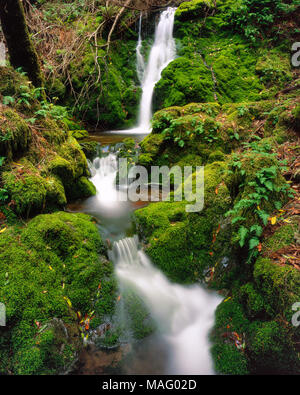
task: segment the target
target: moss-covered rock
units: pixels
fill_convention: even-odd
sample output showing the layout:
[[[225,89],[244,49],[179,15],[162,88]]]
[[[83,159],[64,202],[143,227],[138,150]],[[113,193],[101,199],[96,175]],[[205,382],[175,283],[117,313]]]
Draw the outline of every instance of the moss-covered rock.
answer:
[[[1,122],[0,129],[0,155],[5,156],[10,160],[23,154],[28,149],[31,139],[31,131],[28,125],[22,117],[15,111],[11,109],[4,107],[0,107],[0,118]]]
[[[50,180],[49,187],[48,186],[48,182],[37,172],[30,166],[24,169],[19,168],[21,174],[19,175],[18,169],[10,172],[3,172],[2,177],[5,188],[8,192],[11,199],[14,202],[16,213],[28,217],[31,215],[41,212],[45,209],[47,193],[52,203],[55,196],[60,201],[65,200],[62,196],[61,190],[59,185]]]
[[[89,135],[87,131],[85,130],[75,130],[71,132],[72,137],[73,137],[77,140],[82,140],[88,137]]]
[[[1,352],[0,369],[2,373],[12,372],[16,374],[53,374],[66,371],[76,359],[82,343],[77,321],[76,312],[80,311],[83,316],[95,309],[95,319],[100,323],[104,315],[113,314],[115,285],[112,276],[112,268],[103,255],[104,248],[97,229],[88,216],[81,214],[58,213],[49,215],[41,215],[30,221],[24,229],[9,228],[1,237],[0,242],[0,300],[6,304],[7,326],[0,328],[1,335],[0,346]],[[102,286],[100,292],[98,287],[101,282]]]
[[[70,181],[74,179],[74,169],[71,162],[57,155],[51,161],[48,166],[49,172],[59,177],[65,185],[69,183]]]
[[[135,212],[135,219],[138,233],[141,235],[146,244],[146,251],[153,260],[170,278],[179,282],[190,282],[197,278],[203,278],[205,269],[216,260],[220,251],[213,254],[209,248],[212,244],[213,236],[213,232],[218,226],[223,215],[229,207],[231,200],[225,184],[222,184],[222,179],[226,165],[221,162],[217,162],[205,167],[205,184],[204,196],[205,204],[203,212],[191,213],[187,213],[186,210],[187,201],[175,202],[164,202],[152,204]],[[186,180],[186,185],[192,182],[196,177]],[[214,191],[218,188],[218,194]]]
[[[282,324],[279,320],[277,321],[264,322],[258,321],[252,323],[249,328],[249,343],[248,347],[252,365],[251,367],[253,373],[264,374],[295,374],[299,373],[299,358],[297,355],[297,349],[293,343],[293,339],[291,333]]]
[[[195,57],[193,58],[188,58],[182,57],[177,59],[170,63],[168,67],[162,72],[162,78],[156,85],[154,95],[154,109],[156,110],[167,107],[176,106],[182,106],[191,102],[214,102],[213,87],[213,82],[211,72],[206,67],[200,58]]]
[[[12,97],[20,92],[20,86],[28,81],[26,77],[17,72],[12,68],[8,67],[3,67],[3,65],[0,69],[0,90],[1,94],[3,97],[8,96]]]
[[[86,198],[96,195],[96,189],[92,182],[86,177],[82,176],[72,184],[72,186],[68,189],[68,193],[70,197],[70,199],[75,200],[75,199]]]

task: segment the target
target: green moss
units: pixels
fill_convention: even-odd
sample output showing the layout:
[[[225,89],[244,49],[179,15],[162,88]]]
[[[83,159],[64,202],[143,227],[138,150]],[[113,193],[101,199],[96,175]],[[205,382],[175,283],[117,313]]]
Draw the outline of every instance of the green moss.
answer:
[[[139,340],[143,339],[153,333],[155,328],[155,324],[150,314],[148,309],[142,299],[133,292],[127,289],[122,296],[124,300],[124,308],[128,316],[129,320],[129,326],[135,339]]]
[[[160,134],[150,134],[141,142],[140,146],[141,146],[142,153],[149,155],[151,155],[151,157],[157,157],[162,150],[163,149],[164,137]]]
[[[300,361],[288,330],[279,322],[275,321],[265,322],[256,321],[251,324],[249,330],[249,352],[252,359],[253,367],[253,371],[260,374],[274,374],[279,373],[294,374],[299,372]]]
[[[51,209],[51,208],[55,209],[64,207],[67,203],[64,187],[60,179],[59,178],[54,176],[55,177],[51,177],[47,178],[46,183],[46,194],[47,210]]]
[[[75,130],[71,132],[72,137],[73,137],[77,140],[81,140],[86,138],[90,136],[89,135],[87,131],[85,130]]]
[[[136,41],[135,38],[133,40],[129,39],[120,42],[116,39],[111,47],[110,53],[108,59],[106,56],[106,48],[99,49],[98,53],[99,57],[98,60],[101,71],[101,84],[97,83],[90,84],[91,80],[96,82],[99,76],[98,71],[95,67],[95,56],[89,44],[82,48],[82,56],[72,60],[70,67],[70,73],[72,81],[72,86],[76,93],[80,93],[82,90],[87,93],[79,98],[76,107],[76,113],[80,119],[84,119],[90,123],[101,124],[103,128],[109,129],[127,127],[133,124],[136,118],[141,91],[136,73],[135,54]],[[74,102],[74,98],[69,95],[68,100],[71,106]],[[105,41],[99,39],[99,46],[105,44]],[[94,25],[93,31],[98,27]]]
[[[95,158],[99,144],[98,142],[89,140],[81,140],[80,142],[80,146],[82,150],[86,156],[89,160],[93,160]]]
[[[80,177],[72,186],[68,191],[68,193],[70,197],[70,199],[74,200],[80,198],[86,198],[91,196],[96,195],[96,189],[95,187],[90,180],[85,177]]]
[[[205,167],[205,204],[204,211],[196,213],[187,213],[186,210],[187,201],[177,202],[164,202],[152,204],[135,212],[135,219],[138,232],[146,242],[147,252],[154,262],[173,280],[180,282],[190,282],[197,278],[203,277],[203,272],[218,256],[217,252],[213,258],[209,255],[213,232],[224,213],[228,208],[231,201],[228,190],[225,185],[220,185],[222,181],[222,175],[226,167],[225,163],[217,162]],[[216,188],[219,184],[219,190],[218,194],[215,193]],[[193,182],[192,177],[186,182]]]
[[[280,226],[280,227],[272,236],[268,238],[263,247],[267,249],[267,250],[275,252],[276,251],[283,248],[288,246],[294,242],[294,238],[296,234],[297,230],[297,227],[296,220],[294,220],[293,223]]]
[[[88,176],[89,174],[87,162],[86,158],[80,147],[79,143],[73,137],[69,137],[67,141],[58,149],[58,153],[64,158],[70,162],[73,166],[74,172],[74,178],[78,178],[82,176]]]
[[[213,1],[209,0],[194,0],[190,1],[181,3],[179,7],[177,8],[175,16],[179,21],[191,20],[192,19],[199,18],[203,18],[207,15],[207,11],[211,8],[213,8]]]
[[[25,152],[28,148],[31,140],[31,133],[30,129],[28,125],[24,120],[18,113],[11,109],[5,108],[0,109],[0,118],[1,122],[0,129],[0,155],[5,156],[11,161],[15,156],[20,155]]]
[[[220,373],[232,375],[244,375],[249,373],[248,366],[248,360],[243,349],[237,349],[234,340],[235,338],[233,334],[235,332],[241,337],[248,327],[249,323],[247,319],[244,315],[242,307],[234,300],[226,300],[217,307],[215,326],[212,335],[212,339],[214,342],[212,349],[212,353],[215,364],[215,369]]]
[[[254,281],[257,289],[259,289],[265,301],[270,307],[272,310],[273,315],[280,313],[285,315],[289,322],[292,314],[291,307],[295,302],[299,301],[300,293],[300,273],[294,268],[288,265],[280,266],[276,264],[269,258],[260,257],[255,263],[253,275],[254,275]]]
[[[258,318],[262,318],[266,319],[270,310],[268,305],[265,301],[262,295],[257,291],[252,283],[248,283],[240,288],[239,295],[239,299],[249,319]]]
[[[212,348],[211,352],[214,359],[215,364],[215,368],[217,372],[227,375],[245,375],[249,374],[248,363],[247,365],[247,360],[243,354],[233,345],[229,344],[224,344],[216,343]]]
[[[162,73],[162,78],[156,85],[154,95],[154,109],[156,110],[167,107],[176,106],[182,106],[188,103],[195,102],[214,102],[213,89],[213,83],[211,73],[197,56],[189,58],[185,57],[178,58],[169,64],[169,65]]]
[[[74,169],[71,162],[57,155],[49,164],[48,168],[50,172],[51,173],[59,177],[62,181],[64,185],[68,184],[70,181],[74,179]]]
[[[220,112],[221,108],[220,104],[218,103],[190,103],[186,105],[181,109],[181,115],[190,115],[202,113],[211,116],[215,116]]]
[[[21,178],[14,174],[9,172],[4,172],[2,175],[3,180],[5,189],[7,190],[11,198],[15,203],[15,209],[17,214],[22,215],[29,216],[35,213],[42,212],[46,204],[46,200],[47,190],[46,182],[40,175],[36,174],[28,174]]]
[[[211,163],[219,161],[224,161],[226,158],[225,154],[222,152],[218,150],[213,152],[209,155],[208,160],[208,162]]]
[[[65,142],[68,137],[68,134],[67,129],[63,123],[54,120],[46,117],[47,118],[42,118],[38,121],[41,128],[43,137],[52,145],[56,146],[55,147],[59,146]]]
[[[284,54],[280,51],[275,49],[270,51],[266,54],[259,58],[256,65],[256,72],[259,76],[261,80],[265,85],[265,86],[269,87],[275,84],[280,88],[292,80],[291,66],[289,56],[286,54]]]
[[[80,311],[83,315],[95,310],[95,320],[101,321],[104,313],[113,314],[113,302],[116,298],[114,281],[112,277],[112,268],[103,255],[104,249],[97,228],[86,215],[60,212],[54,214],[37,216],[23,229],[8,229],[0,238],[0,299],[6,304],[7,326],[0,329],[2,341],[0,343],[1,355],[7,356],[0,361],[0,372],[12,371],[16,374],[51,374],[61,372],[73,362],[79,349],[82,345],[77,325],[76,311]],[[105,309],[109,302],[111,307],[110,312]],[[103,286],[99,292],[98,288],[100,282]],[[64,298],[70,299],[70,306]]]
[[[8,96],[13,97],[14,95],[18,95],[20,91],[20,86],[23,85],[28,82],[27,78],[23,76],[12,68],[8,67],[4,67],[2,66],[0,70],[0,90],[2,95],[4,96]]]

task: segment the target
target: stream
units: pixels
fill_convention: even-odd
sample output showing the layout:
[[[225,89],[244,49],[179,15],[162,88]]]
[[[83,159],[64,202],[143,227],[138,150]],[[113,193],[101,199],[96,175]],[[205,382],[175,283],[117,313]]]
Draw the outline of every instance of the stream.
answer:
[[[85,348],[79,359],[79,368],[77,374],[214,374],[213,364],[210,351],[209,333],[214,323],[214,313],[217,306],[221,301],[221,297],[200,285],[184,286],[170,282],[160,270],[155,267],[143,250],[136,235],[132,235],[132,212],[146,203],[126,201],[127,189],[116,188],[115,181],[117,174],[117,154],[114,149],[114,145],[130,135],[138,142],[151,131],[152,100],[155,84],[159,81],[162,70],[176,57],[176,49],[173,34],[175,8],[169,8],[161,14],[147,66],[142,55],[142,16],[139,25],[139,39],[137,45],[137,70],[143,92],[140,107],[140,111],[137,128],[125,131],[113,131],[100,134],[92,134],[91,138],[100,142],[101,154],[90,163],[91,179],[98,193],[81,204],[80,210],[97,218],[102,239],[108,241],[110,246],[109,257],[114,264],[116,276],[121,293],[131,290],[143,301],[155,324],[154,333],[138,341],[129,337],[121,342],[120,346],[116,349],[97,348],[92,344]],[[125,319],[119,311],[119,320]]]

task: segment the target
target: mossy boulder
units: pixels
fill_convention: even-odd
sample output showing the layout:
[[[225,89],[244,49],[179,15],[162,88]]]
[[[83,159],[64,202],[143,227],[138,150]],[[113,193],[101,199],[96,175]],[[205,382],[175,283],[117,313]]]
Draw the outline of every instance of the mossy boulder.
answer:
[[[74,167],[73,167],[71,162],[57,155],[51,161],[48,166],[49,172],[57,176],[62,180],[64,184],[68,184],[70,181],[74,179]]]
[[[22,117],[15,111],[6,107],[0,106],[0,118],[1,122],[0,129],[0,156],[6,156],[10,161],[15,157],[21,156],[28,149],[31,139],[31,131],[28,125]]]
[[[71,214],[60,212],[54,214],[37,216],[22,229],[10,228],[1,236],[0,243],[0,300],[6,304],[7,326],[0,328],[1,335],[0,346],[1,351],[0,372],[5,373],[12,372],[16,374],[54,374],[66,372],[75,361],[82,344],[76,314],[79,310],[83,316],[95,309],[95,320],[100,324],[103,317],[113,313],[115,296],[115,285],[112,275],[112,267],[103,254],[105,250],[97,229],[90,217],[82,214]],[[97,288],[101,282],[102,286],[101,291]]]
[[[179,202],[174,201],[157,203],[153,203],[146,207],[135,212],[135,220],[138,232],[146,244],[146,251],[156,264],[173,280],[188,283],[204,276],[204,272],[217,258],[221,252],[216,251],[215,256],[211,251],[214,230],[218,227],[223,215],[230,205],[231,201],[229,193],[222,179],[226,166],[223,162],[217,162],[205,167],[204,209],[200,212],[192,213],[186,213],[186,205],[190,203],[184,200]],[[187,184],[195,182],[195,175],[186,181]],[[217,187],[219,194],[215,193]]]
[[[86,177],[82,176],[72,185],[68,191],[68,193],[72,199],[72,200],[77,199],[88,198],[88,197],[96,195],[96,189],[95,187],[90,180]]]
[[[243,342],[244,334],[249,325],[249,322],[245,316],[241,305],[235,300],[230,298],[225,300],[217,307],[216,314],[216,319],[214,328],[211,337],[214,343],[212,349],[212,353],[215,363],[215,368],[217,372],[229,375],[244,375],[249,373],[248,360],[247,355],[246,357]]]
[[[248,346],[252,373],[263,374],[298,374],[300,365],[299,356],[297,356],[297,351],[292,334],[288,329],[284,327],[280,321],[273,320],[266,322],[256,321],[251,324],[249,328]]]
[[[42,132],[42,136],[47,140],[47,142],[56,148],[65,142],[69,136],[69,134],[68,130],[62,121],[56,121],[53,119],[49,118],[45,117],[47,118],[42,118],[38,121]]]
[[[62,208],[66,203],[65,190],[60,180],[56,177],[42,177],[38,170],[34,168],[32,164],[26,160],[22,160],[20,164],[16,164],[15,167],[8,171],[3,172],[2,176],[4,187],[7,191],[17,214],[23,216],[28,217],[41,212],[53,209]]]
[[[86,157],[82,151],[80,146],[76,139],[70,136],[67,141],[59,148],[58,153],[65,159],[70,161],[73,165],[74,173],[74,178],[78,178],[82,176],[88,176],[89,172]]]
[[[180,57],[170,63],[162,73],[162,79],[156,84],[154,93],[153,106],[155,110],[173,106],[182,106],[188,103],[195,102],[214,102],[213,87],[213,82],[211,72],[206,67],[200,58],[194,57],[195,58]]]
[[[75,130],[71,132],[72,137],[73,137],[77,140],[82,140],[88,138],[89,136],[88,132],[85,130]]]
[[[12,68],[8,67],[5,67],[1,66],[0,71],[0,91],[2,96],[8,96],[12,97],[20,92],[20,86],[25,83],[28,82],[27,78],[23,76]]]

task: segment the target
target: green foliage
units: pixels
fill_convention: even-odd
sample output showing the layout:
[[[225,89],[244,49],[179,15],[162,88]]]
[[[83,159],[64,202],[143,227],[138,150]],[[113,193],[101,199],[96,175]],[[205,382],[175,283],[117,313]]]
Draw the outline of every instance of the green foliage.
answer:
[[[287,17],[296,9],[299,4],[298,0],[243,0],[237,4],[236,8],[231,15],[231,23],[235,25],[238,29],[244,33],[246,37],[250,39],[254,44],[258,40],[262,33],[268,32],[275,23]]]
[[[258,152],[254,150],[253,152],[247,152],[241,157],[234,155],[229,174],[239,174],[240,180],[244,180],[238,187],[248,192],[240,194],[232,210],[229,210],[225,216],[231,216],[233,226],[239,223],[236,240],[242,248],[247,244],[250,252],[249,259],[257,256],[258,252],[257,248],[260,242],[260,237],[263,231],[263,226],[267,225],[273,211],[281,208],[282,202],[288,196],[293,196],[289,186],[282,180],[279,182],[279,176],[283,168],[283,164],[276,161],[274,154]],[[258,161],[260,157],[262,162],[269,161],[270,165],[257,170],[248,168],[249,162]]]
[[[179,6],[176,11],[176,16],[175,14],[176,19],[180,21],[191,20],[197,18],[202,18],[206,16],[207,16],[209,10],[214,8],[213,7],[213,1],[209,0],[191,0],[193,1],[182,2]]]
[[[136,121],[141,91],[136,73],[135,52],[136,40],[123,40],[120,42],[114,42],[108,58],[104,47],[98,51],[98,61],[101,72],[101,84],[98,80],[99,74],[99,70],[95,63],[95,56],[92,48],[88,45],[84,48],[82,57],[74,59],[70,66],[70,71],[73,89],[79,96],[74,109],[75,114],[80,118],[95,124],[101,124],[101,128],[119,128],[132,126]],[[69,93],[67,100],[71,107],[74,105],[74,99]],[[105,44],[104,40],[99,41],[99,46]]]

